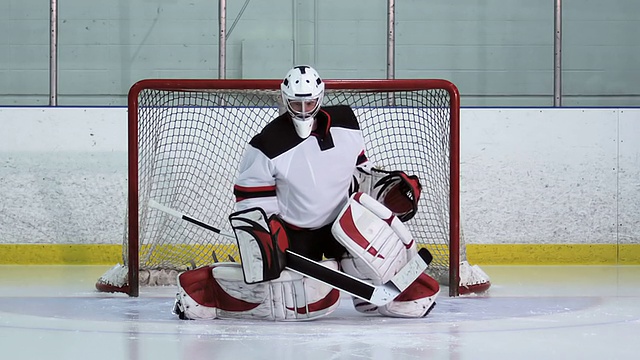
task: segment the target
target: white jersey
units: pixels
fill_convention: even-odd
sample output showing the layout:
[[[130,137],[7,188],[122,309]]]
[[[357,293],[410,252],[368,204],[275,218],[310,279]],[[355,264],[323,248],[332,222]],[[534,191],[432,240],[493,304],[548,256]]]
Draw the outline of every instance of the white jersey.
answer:
[[[316,115],[317,129],[307,139],[301,139],[296,133],[288,114],[284,114],[274,120],[250,141],[240,165],[239,174],[233,191],[236,196],[236,210],[242,210],[254,207],[261,207],[268,215],[277,214],[288,224],[302,228],[313,229],[332,223],[348,200],[349,188],[356,167],[367,161],[364,150],[364,140],[355,115],[349,106],[334,106],[324,108]]]

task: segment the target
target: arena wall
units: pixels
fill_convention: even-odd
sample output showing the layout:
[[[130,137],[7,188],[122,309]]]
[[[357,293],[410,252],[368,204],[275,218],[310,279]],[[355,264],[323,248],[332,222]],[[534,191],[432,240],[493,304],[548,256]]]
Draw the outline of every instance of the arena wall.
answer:
[[[461,117],[461,204],[462,227],[470,261],[482,264],[640,264],[640,109],[608,108],[587,109],[573,108],[464,108]],[[121,261],[121,246],[124,228],[127,174],[126,109],[118,107],[79,108],[75,107],[0,107],[0,264],[111,264]]]

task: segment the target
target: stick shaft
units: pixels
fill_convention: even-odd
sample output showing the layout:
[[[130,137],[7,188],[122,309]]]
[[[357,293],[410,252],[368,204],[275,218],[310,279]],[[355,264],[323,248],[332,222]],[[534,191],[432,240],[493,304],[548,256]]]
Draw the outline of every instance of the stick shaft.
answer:
[[[229,238],[235,239],[234,235],[212,226],[204,222],[185,214],[161,204],[154,200],[149,200],[149,206],[156,209],[166,213],[180,219],[187,221],[204,228]]]

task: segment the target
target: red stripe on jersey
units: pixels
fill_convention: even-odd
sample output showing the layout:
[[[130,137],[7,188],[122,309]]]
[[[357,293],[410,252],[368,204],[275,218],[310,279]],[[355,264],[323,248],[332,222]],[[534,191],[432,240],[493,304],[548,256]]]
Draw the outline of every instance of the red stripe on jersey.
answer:
[[[234,194],[237,202],[251,198],[272,197],[276,197],[276,185],[266,186],[247,187],[238,185],[234,185]]]
[[[276,187],[275,185],[265,186],[259,186],[251,187],[236,185],[234,185],[234,190],[236,190],[244,192],[256,192],[271,191],[275,191]]]
[[[322,139],[326,137],[329,132],[331,125],[331,116],[325,111],[321,109],[319,113],[316,117],[316,129],[311,132],[311,135],[315,136]]]
[[[330,126],[331,128],[331,118],[330,114],[325,111],[321,111],[325,114],[326,114],[327,122],[326,127],[324,131],[324,136],[326,136],[329,132]]]

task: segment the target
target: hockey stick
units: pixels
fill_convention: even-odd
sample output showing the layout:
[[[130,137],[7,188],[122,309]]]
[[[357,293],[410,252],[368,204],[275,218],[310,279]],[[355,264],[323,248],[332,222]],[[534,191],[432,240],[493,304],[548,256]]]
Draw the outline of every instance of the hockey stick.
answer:
[[[286,268],[307,277],[312,278],[334,288],[371,303],[377,306],[384,306],[393,300],[422,274],[427,268],[432,259],[430,252],[423,248],[387,283],[380,285],[374,285],[340,271],[329,268],[317,262],[290,251],[286,249]],[[229,238],[236,239],[234,235],[214,227],[192,217],[158,203],[150,199],[149,206],[180,219],[184,220]]]

